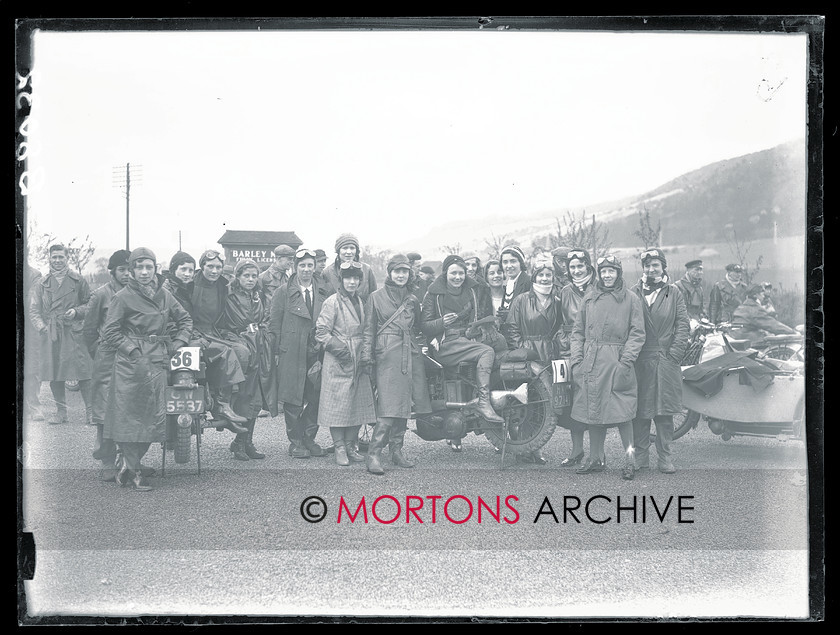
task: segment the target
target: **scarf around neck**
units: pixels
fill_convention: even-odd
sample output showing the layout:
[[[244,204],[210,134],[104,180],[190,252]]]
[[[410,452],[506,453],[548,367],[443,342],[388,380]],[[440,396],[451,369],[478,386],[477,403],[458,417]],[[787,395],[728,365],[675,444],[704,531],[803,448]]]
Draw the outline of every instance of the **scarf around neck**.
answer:
[[[647,281],[647,277],[643,277],[641,281],[642,285],[642,289],[645,296],[649,295],[654,292],[660,289],[668,283],[668,278],[666,274],[663,274],[659,281],[648,284]]]

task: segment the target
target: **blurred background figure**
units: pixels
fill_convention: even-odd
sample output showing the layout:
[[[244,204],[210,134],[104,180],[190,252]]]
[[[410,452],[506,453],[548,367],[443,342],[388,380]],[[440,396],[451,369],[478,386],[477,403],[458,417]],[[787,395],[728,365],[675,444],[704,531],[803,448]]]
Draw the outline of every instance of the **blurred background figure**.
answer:
[[[704,307],[703,264],[702,260],[696,259],[685,263],[686,272],[683,278],[674,283],[681,293],[685,303],[689,318],[695,320],[700,320],[706,317],[706,312]]]

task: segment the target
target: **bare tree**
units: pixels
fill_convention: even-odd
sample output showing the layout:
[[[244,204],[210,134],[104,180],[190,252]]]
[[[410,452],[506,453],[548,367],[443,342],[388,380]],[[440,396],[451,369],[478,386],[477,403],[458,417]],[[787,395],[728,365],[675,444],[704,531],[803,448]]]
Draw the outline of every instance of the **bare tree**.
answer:
[[[65,245],[67,252],[68,264],[75,267],[78,273],[81,274],[83,270],[93,257],[95,250],[95,246],[91,240],[89,235],[86,235],[83,240],[76,237],[72,239]]]
[[[640,210],[638,212],[639,228],[632,233],[641,241],[645,249],[652,247],[660,247],[661,220],[657,223],[656,227],[653,227],[650,216],[650,212],[645,207],[644,211]]]
[[[387,264],[393,252],[386,250],[376,250],[366,245],[361,251],[361,259],[370,266],[377,280],[384,280],[387,276]]]
[[[763,255],[759,255],[755,260],[751,267],[748,262],[748,256],[752,246],[752,241],[746,241],[738,238],[736,230],[733,228],[731,232],[731,236],[727,234],[726,239],[727,244],[733,257],[742,268],[742,279],[748,285],[750,285],[754,276],[758,273],[763,262]]]
[[[508,246],[519,246],[519,243],[517,239],[509,234],[504,234],[496,235],[495,233],[491,232],[489,239],[485,237],[484,241],[487,248],[487,254],[491,260],[498,258],[502,249]]]
[[[459,255],[462,250],[461,242],[457,242],[452,245],[444,245],[438,249],[444,254],[447,255]]]
[[[609,238],[609,231],[603,223],[597,222],[594,213],[588,221],[585,210],[581,211],[579,217],[575,217],[571,212],[567,210],[562,220],[555,217],[557,231],[549,235],[551,249],[559,247],[566,249],[578,247],[588,249],[594,263],[600,255],[605,253],[613,246]]]
[[[33,266],[39,269],[47,268],[49,262],[49,246],[58,242],[57,237],[51,233],[41,232],[36,221],[32,219],[28,220],[25,247],[28,262]]]

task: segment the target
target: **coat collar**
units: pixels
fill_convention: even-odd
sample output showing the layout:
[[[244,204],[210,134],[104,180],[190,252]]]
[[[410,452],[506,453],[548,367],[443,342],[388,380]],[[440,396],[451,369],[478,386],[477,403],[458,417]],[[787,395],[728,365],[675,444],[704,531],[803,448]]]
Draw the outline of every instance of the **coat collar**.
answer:
[[[448,289],[445,275],[441,274],[432,281],[427,290],[428,293],[443,295],[447,293]],[[461,289],[469,290],[479,285],[473,278],[466,277]]]
[[[68,268],[66,273],[65,278],[69,278],[75,281],[80,281],[81,277],[78,273]],[[54,279],[54,274],[51,272],[44,276],[40,280],[40,284],[48,287],[50,283],[50,280]]]

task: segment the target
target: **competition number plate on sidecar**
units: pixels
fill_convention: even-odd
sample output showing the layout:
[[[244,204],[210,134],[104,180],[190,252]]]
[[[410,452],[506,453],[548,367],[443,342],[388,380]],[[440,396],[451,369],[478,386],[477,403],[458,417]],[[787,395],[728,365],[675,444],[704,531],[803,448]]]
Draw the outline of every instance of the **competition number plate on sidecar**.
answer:
[[[175,414],[186,413],[190,414],[201,413],[205,412],[204,392],[204,388],[194,389],[186,389],[175,387],[166,387],[165,391],[166,401],[166,412],[169,414]]]

